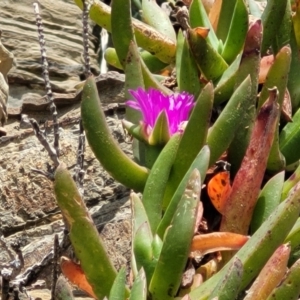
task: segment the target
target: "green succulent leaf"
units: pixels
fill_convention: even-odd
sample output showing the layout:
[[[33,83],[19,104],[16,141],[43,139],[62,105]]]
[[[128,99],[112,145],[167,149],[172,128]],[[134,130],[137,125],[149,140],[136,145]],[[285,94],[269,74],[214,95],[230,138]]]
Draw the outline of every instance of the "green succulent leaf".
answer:
[[[182,198],[172,221],[171,225],[167,231],[163,242],[163,246],[152,278],[150,284],[149,289],[153,300],[164,299],[174,299],[180,285],[182,273],[186,264],[194,231],[197,213],[197,209],[199,202],[199,196],[201,188],[200,172],[195,169],[191,175]]]
[[[236,3],[236,0],[225,0],[227,1],[222,1],[221,9],[219,15],[217,28],[216,33],[218,38],[225,42],[227,38],[230,28]]]
[[[283,154],[286,160],[286,164],[288,165],[293,163],[300,159],[300,153],[294,149],[298,149],[298,148],[300,141],[300,129],[299,131],[300,123],[300,108],[294,115],[292,119],[292,122],[287,124],[282,130],[279,137],[279,144],[281,153]]]
[[[280,172],[274,176],[267,182],[263,188],[260,193],[256,204],[251,222],[251,232],[254,233],[271,214],[281,201],[281,195],[284,183],[285,172]]]
[[[108,47],[105,51],[104,56],[106,62],[110,65],[120,70],[122,70],[124,69],[120,62],[116,52],[115,48]]]
[[[142,59],[151,73],[157,73],[166,67],[167,65],[159,60],[159,59],[147,51],[144,50],[139,52],[140,55]],[[108,47],[105,51],[104,57],[107,63],[120,70],[123,70],[123,67],[120,62],[117,55],[115,48]]]
[[[162,207],[163,197],[167,182],[169,177],[170,171],[174,161],[180,141],[181,136],[178,132],[177,134],[173,135],[169,142],[165,146],[155,162],[151,170],[147,181],[145,187],[143,194],[143,203],[147,214],[149,219],[149,223],[153,234],[154,233],[161,219],[162,215]]]
[[[118,273],[117,277],[116,277],[114,282],[110,291],[109,298],[107,299],[112,300],[124,300],[126,296],[126,287],[125,283],[126,279],[126,268],[124,267],[122,267]]]
[[[137,229],[135,234],[133,238],[133,250],[136,262],[137,270],[144,269],[147,278],[149,283],[151,278],[154,271],[155,265],[156,267],[156,262],[153,258],[153,254],[152,245],[153,238],[149,224],[145,222]]]
[[[208,83],[203,89],[197,100],[186,127],[183,134],[176,156],[174,163],[166,189],[164,197],[163,206],[164,210],[167,206],[182,179],[185,175],[191,164],[206,142],[209,124],[213,103],[213,88],[211,83]]]
[[[291,97],[292,107],[294,111],[298,109],[299,108],[300,100],[300,78],[299,74],[300,66],[300,59],[298,53],[298,48],[296,40],[295,33],[293,26],[292,25],[292,30],[290,38],[290,44],[292,52],[291,62],[289,75],[288,78],[288,84],[287,84],[289,92]]]
[[[135,19],[132,19],[132,23],[134,31],[135,37],[139,46],[148,51],[157,57],[163,62],[168,63],[168,64],[174,62],[175,58],[176,50],[176,43],[172,40],[165,36],[160,33],[152,27],[146,24]],[[111,8],[99,0],[94,0],[90,10],[90,18],[100,26],[104,28],[110,32],[112,31],[111,22]],[[81,0],[73,0],[82,10],[83,5]]]
[[[192,29],[187,29],[187,37],[190,48],[194,56],[196,62],[200,70],[202,75],[207,79],[205,80],[210,80],[215,81],[219,79],[224,72],[228,67],[227,63],[217,51],[217,50],[210,45],[205,37],[199,34]]]
[[[147,276],[148,280],[150,280],[156,263],[154,255],[157,253],[152,250],[154,240],[152,235],[148,217],[143,204],[139,196],[135,193],[131,193],[130,197],[131,201],[132,213],[133,216],[132,221],[132,239],[133,243],[132,260],[132,268],[134,277],[138,277],[138,270],[144,266]]]
[[[163,244],[163,242],[161,238],[156,234],[155,234],[152,244],[153,253],[153,257],[156,261],[156,263],[159,258]]]
[[[295,224],[289,233],[285,240],[285,243],[289,243],[291,246],[291,254],[290,261],[294,262],[299,259],[300,240],[300,218],[298,218]]]
[[[147,67],[143,60],[140,60],[142,71],[142,72],[146,90],[147,89],[151,87],[161,91],[162,92],[167,95],[173,94],[172,93],[172,91],[160,83],[150,71]]]
[[[261,17],[263,25],[263,37],[262,41],[261,50],[262,54],[265,54],[270,46],[272,45],[277,33],[280,29],[284,15],[284,13],[283,13],[286,9],[287,4],[287,0],[268,0],[267,5],[264,10]]]
[[[168,118],[165,111],[163,110],[159,115],[156,120],[155,124],[151,133],[149,137],[149,144],[152,145],[166,145],[170,138]]]
[[[140,166],[131,160],[119,147],[113,138],[107,125],[98,94],[97,88],[93,77],[89,77],[84,85],[82,98],[81,109],[82,120],[88,142],[96,157],[107,171],[118,181],[126,186],[138,191],[143,191],[148,175],[148,170],[145,168]]]
[[[287,197],[290,191],[300,180],[300,166],[297,167],[297,168],[291,176],[285,181],[283,185],[281,197],[281,201],[285,200]]]
[[[151,73],[158,73],[162,70],[168,66],[169,65],[165,63],[160,60],[149,52],[145,50],[140,50],[140,55],[143,61]]]
[[[290,39],[292,27],[292,18],[291,3],[290,1],[286,1],[286,7],[282,22],[276,35],[272,45],[272,49],[276,55],[280,49],[290,43]]]
[[[177,44],[176,61],[176,75],[179,91],[185,91],[190,93],[194,95],[199,95],[201,87],[201,84],[199,79],[200,75],[195,61],[189,49],[188,44],[186,40],[183,35],[181,29],[178,34]]]
[[[235,90],[242,83],[249,74],[251,79],[251,90],[248,96],[248,109],[245,113],[239,125],[242,130],[238,130],[231,144],[228,152],[228,156],[231,167],[231,173],[235,174],[239,169],[249,143],[252,130],[256,116],[256,108],[258,84],[258,79],[260,64],[260,50],[262,35],[262,26],[260,20],[255,20],[250,26],[247,34],[243,52],[241,62],[236,77],[236,81]]]
[[[261,107],[268,97],[268,89],[276,86],[279,92],[278,101],[281,108],[282,106],[287,85],[288,76],[290,68],[291,58],[291,51],[289,46],[284,46],[277,54],[275,58],[274,62],[270,68],[265,82],[259,98],[258,105],[258,109]],[[285,159],[280,151],[279,146],[279,127],[276,131],[275,136],[268,160],[268,164],[267,169],[273,171],[277,171],[282,170],[285,166]],[[279,119],[278,121],[278,127],[279,125]]]
[[[56,196],[57,202],[68,225],[70,239],[75,251],[76,256],[79,260],[88,281],[91,285],[95,294],[101,299],[109,295],[112,286],[117,275],[117,273],[108,256],[105,248],[97,230],[78,191],[70,173],[69,173],[65,165],[59,165],[56,171],[55,176],[54,190]],[[126,290],[126,294],[128,295],[128,290]]]
[[[255,100],[255,104],[256,102],[257,93],[258,87],[258,81],[260,66],[261,55],[260,54],[260,49],[261,45],[263,28],[260,20],[255,19],[250,25],[247,33],[245,42],[241,61],[237,77],[236,83],[236,87],[238,87],[250,73],[252,84],[252,96]]]
[[[147,278],[147,281],[150,282],[156,263],[157,259],[158,245],[158,241],[154,240],[149,223],[149,220],[143,204],[138,195],[132,192],[130,197],[131,201],[132,210],[133,218],[132,230],[133,252],[133,259],[134,265],[135,277],[137,277],[137,271],[143,267]],[[157,246],[154,251],[153,248],[154,243]]]
[[[130,41],[134,41],[134,35],[132,26],[131,21],[131,0],[113,0],[111,6],[111,21],[112,37],[113,43],[117,53],[120,62],[123,67],[125,66],[129,48]]]
[[[131,262],[130,267],[131,265],[131,271],[134,279],[135,278],[138,276],[138,271],[136,262],[135,257],[133,251],[131,251]]]
[[[129,299],[130,300],[146,300],[147,298],[147,285],[145,273],[143,269],[144,268],[141,268],[136,279],[135,280],[132,287],[131,292]]]
[[[237,0],[234,9],[229,30],[227,36],[226,40],[224,44],[223,50],[221,54],[227,63],[230,64],[234,61],[236,57],[241,51],[243,47],[248,29],[248,12],[244,0]],[[225,5],[228,6],[228,0]],[[222,15],[222,9],[221,12]],[[223,10],[223,5],[222,8]]]
[[[285,167],[285,158],[281,152],[280,150],[279,143],[279,129],[278,127],[275,133],[273,144],[271,149],[270,152],[268,160],[267,169],[272,172],[276,172],[284,169]]]
[[[122,122],[123,127],[134,139],[132,144],[133,152],[138,154],[135,155],[135,160],[139,162],[139,164],[143,165],[148,168],[151,169],[153,165],[161,151],[164,145],[157,145],[153,146],[148,144],[149,142],[149,137],[147,134],[143,125],[136,125],[123,119]]]
[[[209,29],[209,33],[207,39],[211,46],[215,49],[217,49],[219,45],[219,41],[217,37],[211,24],[204,6],[202,1],[200,0],[193,0],[190,6],[189,10],[190,24],[192,28],[200,27],[204,27]]]
[[[222,75],[215,87],[214,90],[214,106],[218,106],[224,102],[229,100],[233,93],[237,77],[239,67],[241,59],[241,55],[238,55],[234,61]]]
[[[125,72],[126,76],[125,81],[125,87],[126,91],[125,93],[126,97],[130,98],[130,94],[128,93],[128,89],[135,89],[139,87],[143,87],[147,89],[151,87],[161,91],[167,95],[173,93],[167,88],[161,84],[159,82],[155,77],[150,71],[143,60],[142,61],[141,55],[135,42],[131,41],[129,45],[129,51],[127,55],[125,66]],[[126,111],[126,118],[127,116],[127,109]],[[129,108],[129,111],[133,110]],[[127,120],[131,121],[130,119]]]
[[[169,18],[165,12],[160,7],[155,0],[142,0],[142,17],[144,22],[148,24],[154,28],[159,32],[164,35],[168,37],[175,42],[176,40],[176,34],[174,29]]]
[[[277,87],[279,94],[278,99],[278,103],[282,106],[283,101],[287,83],[291,60],[291,50],[289,46],[285,46],[276,54],[274,61],[269,70],[267,75],[266,80],[260,93],[260,96],[258,102],[258,110],[262,106],[264,102],[268,99],[269,95],[269,89],[275,86]]]
[[[164,147],[164,145],[154,145],[154,146],[147,144],[141,144],[142,148],[144,151],[144,155],[143,160],[147,168],[152,169],[154,164],[156,161],[161,152]]]
[[[133,218],[133,222],[132,226],[133,236],[135,235],[137,231],[143,224],[148,223],[149,223],[149,220],[146,211],[142,202],[140,198],[137,193],[132,192],[130,196],[132,210]]]
[[[125,96],[128,100],[132,98],[131,94],[127,91],[131,89],[134,90],[140,87],[144,89],[144,83],[141,66],[140,65],[140,58],[137,46],[134,41],[130,41],[128,51],[126,58],[124,69],[125,73]],[[130,107],[126,107],[126,120],[135,124],[139,124],[139,122],[142,118],[141,112]],[[134,151],[135,153],[135,148]]]
[[[147,137],[145,133],[144,134],[143,129],[141,125],[136,125],[124,119],[122,121],[123,128],[133,137],[141,141],[146,143],[147,141]]]
[[[163,216],[162,220],[161,220],[157,229],[157,233],[162,239],[166,230],[171,223],[179,203],[192,172],[196,168],[200,173],[202,180],[204,180],[209,163],[210,151],[208,146],[204,146],[198,154],[195,159],[192,163],[178,186],[175,191],[174,194],[169,202],[169,205],[165,205],[167,208]],[[200,183],[203,184],[203,181]]]
[[[211,150],[210,165],[216,162],[223,153],[227,150],[235,135],[235,134],[239,127],[240,123],[249,109],[249,98],[251,95],[251,91],[252,89],[250,76],[248,76],[243,82],[235,91],[222,112],[212,127],[210,128],[207,139],[207,143]]]
[[[299,31],[300,27],[300,10],[298,5],[295,5],[293,17],[293,26],[295,33],[296,42],[299,49],[300,41],[300,35]]]
[[[297,184],[292,190],[288,198],[278,206],[263,224],[253,235],[247,243],[236,253],[236,257],[240,259],[244,267],[243,279],[240,288],[240,292],[247,287],[251,281],[255,278],[260,271],[262,267],[267,261],[273,253],[283,242],[298,218],[300,211],[300,184]],[[193,290],[189,295],[191,300],[207,300],[217,284],[228,271],[228,269],[232,262],[233,259],[228,263],[220,271],[198,287]]]
[[[213,291],[209,298],[209,300],[217,299],[215,298],[216,296],[218,300],[229,300],[236,299],[238,294],[242,279],[243,271],[243,265],[241,261],[238,257],[234,257],[229,266],[228,267],[228,271],[221,279]]]
[[[291,252],[289,260],[289,265],[291,265],[295,263],[299,258],[300,260],[300,249],[298,246],[295,250],[294,248],[294,251]]]

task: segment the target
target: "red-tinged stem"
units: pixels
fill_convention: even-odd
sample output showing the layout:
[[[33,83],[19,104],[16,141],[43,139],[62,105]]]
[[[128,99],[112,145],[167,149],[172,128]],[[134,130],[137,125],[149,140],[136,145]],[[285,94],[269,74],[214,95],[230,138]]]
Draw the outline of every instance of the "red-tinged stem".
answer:
[[[233,182],[232,191],[225,206],[224,213],[221,224],[220,231],[232,232],[247,235],[253,212],[258,196],[265,171],[269,154],[272,144],[279,114],[279,106],[277,102],[278,94],[277,88],[270,89],[270,97],[261,108],[258,114],[251,137],[250,142],[240,168]]]

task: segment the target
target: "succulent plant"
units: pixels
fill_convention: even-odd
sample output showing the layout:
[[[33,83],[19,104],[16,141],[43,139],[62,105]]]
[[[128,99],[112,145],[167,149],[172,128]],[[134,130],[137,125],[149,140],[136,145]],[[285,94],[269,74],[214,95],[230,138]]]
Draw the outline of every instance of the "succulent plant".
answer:
[[[55,191],[58,203],[69,227],[71,241],[80,264],[79,268],[97,299],[147,299],[156,300],[179,299],[298,299],[300,292],[299,276],[300,268],[300,223],[299,219],[300,207],[300,111],[299,90],[300,4],[282,0],[269,0],[263,10],[255,0],[215,1],[212,7],[202,0],[184,1],[183,7],[168,1],[180,27],[177,33],[168,17],[154,0],[137,1],[141,6],[143,23],[131,17],[131,0],[113,0],[110,8],[98,0],[94,0],[90,8],[90,17],[98,24],[111,32],[114,46],[106,51],[107,61],[123,70],[126,76],[126,94],[127,106],[124,126],[133,137],[134,160],[125,155],[114,140],[107,126],[94,80],[91,75],[85,82],[81,104],[82,122],[89,145],[102,165],[115,179],[131,189],[132,221],[132,287],[125,284],[125,269],[115,270],[71,176],[61,163],[55,174]],[[164,70],[172,70],[176,72],[173,88],[168,88],[161,79]],[[79,7],[83,7],[82,0],[74,0]]]

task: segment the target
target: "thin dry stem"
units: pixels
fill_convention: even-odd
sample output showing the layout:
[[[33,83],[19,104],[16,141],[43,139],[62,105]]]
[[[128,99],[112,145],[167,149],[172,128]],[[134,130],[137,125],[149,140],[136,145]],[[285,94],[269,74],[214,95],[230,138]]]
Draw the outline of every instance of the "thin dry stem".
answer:
[[[51,295],[51,300],[54,300],[55,298],[55,292],[56,284],[58,277],[58,269],[59,251],[60,251],[59,246],[59,241],[58,236],[59,235],[55,234],[54,239],[54,244],[53,249],[54,247],[53,264],[52,278]]]
[[[57,156],[58,158],[60,154],[59,145],[59,125],[58,121],[56,105],[55,104],[50,82],[49,73],[48,63],[47,58],[45,45],[45,41],[43,31],[43,25],[41,17],[39,11],[39,7],[37,2],[33,4],[36,17],[36,21],[38,32],[38,37],[40,45],[40,49],[41,53],[43,70],[43,76],[45,84],[46,93],[48,102],[50,103],[50,110],[52,115],[54,128],[54,148]]]
[[[32,118],[29,120],[38,139],[44,148],[45,148],[49,155],[51,159],[54,163],[57,167],[58,166],[60,162],[56,151],[50,144],[47,140],[45,135],[40,129],[38,123]]]
[[[85,142],[85,136],[84,129],[82,124],[82,120],[80,120],[79,126],[80,130],[78,147],[77,152],[77,162],[75,170],[75,173],[73,178],[78,185],[80,189],[80,192],[83,193],[82,187],[83,189],[83,183],[85,172],[83,168],[84,162]]]
[[[77,154],[77,165],[75,169],[74,179],[78,186],[81,194],[83,194],[83,182],[85,173],[83,167],[84,162],[85,140],[85,135],[82,120],[80,120],[79,127],[79,138]],[[83,31],[82,35],[83,39],[83,53],[85,69],[85,74],[86,78],[92,75],[90,65],[89,46],[88,21],[91,4],[84,0],[83,1],[82,21],[83,27]]]
[[[89,13],[91,6],[91,4],[84,0],[83,1],[83,9],[82,14],[83,32],[83,53],[85,68],[85,74],[87,79],[92,73],[91,72],[90,65],[89,46],[89,38],[88,27],[89,29],[88,23]]]

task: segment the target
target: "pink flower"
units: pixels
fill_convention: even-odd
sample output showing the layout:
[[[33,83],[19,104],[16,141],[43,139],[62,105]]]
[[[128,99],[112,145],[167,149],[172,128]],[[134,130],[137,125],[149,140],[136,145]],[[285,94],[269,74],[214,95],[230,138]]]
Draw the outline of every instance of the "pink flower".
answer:
[[[145,127],[147,134],[150,135],[156,123],[156,120],[163,110],[166,115],[168,122],[168,127],[170,136],[177,132],[181,130],[183,125],[188,120],[190,112],[194,105],[194,99],[193,95],[183,92],[170,95],[165,95],[158,90],[151,88],[147,91],[141,88],[136,89],[138,90],[129,90],[130,94],[134,97],[135,100],[130,100],[126,102],[126,105],[136,110],[142,111],[143,118],[142,123]]]

